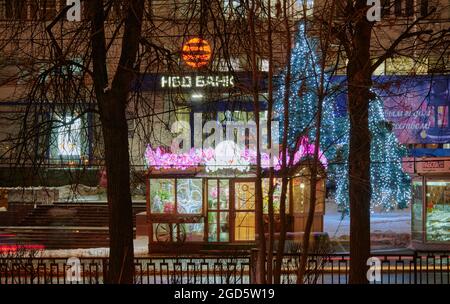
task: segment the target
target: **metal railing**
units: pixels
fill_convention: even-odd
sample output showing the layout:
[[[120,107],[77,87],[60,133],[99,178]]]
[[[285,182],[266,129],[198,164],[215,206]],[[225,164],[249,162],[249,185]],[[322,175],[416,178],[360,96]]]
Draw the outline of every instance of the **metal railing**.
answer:
[[[244,284],[253,283],[255,268],[251,266],[255,264],[253,254],[230,256],[205,256],[149,257],[135,259],[135,284]],[[84,258],[76,259],[54,258],[34,258],[0,258],[0,284],[103,284],[107,275],[108,258]],[[372,283],[377,284],[450,284],[450,252],[417,252],[410,255],[372,255],[380,260],[380,280]],[[348,283],[349,265],[349,256],[345,254],[332,254],[328,255],[309,255],[305,284],[344,284]],[[299,262],[298,254],[286,254],[283,259],[281,280],[282,284],[295,284],[297,279],[297,273]]]

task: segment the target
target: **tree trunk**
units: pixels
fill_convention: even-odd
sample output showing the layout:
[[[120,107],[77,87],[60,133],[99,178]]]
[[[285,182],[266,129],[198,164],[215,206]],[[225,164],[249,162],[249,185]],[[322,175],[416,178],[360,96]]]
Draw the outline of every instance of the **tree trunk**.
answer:
[[[107,283],[124,283],[131,284],[134,280],[133,216],[130,186],[130,169],[128,139],[128,128],[126,118],[126,107],[131,86],[135,73],[135,63],[141,35],[144,0],[129,0],[124,2],[127,8],[123,37],[121,42],[122,46],[119,62],[111,86],[109,84],[105,30],[104,29],[105,17],[103,0],[91,0],[89,10],[92,24],[91,37],[92,59],[95,91],[98,104],[103,135],[107,177],[107,190],[109,209],[109,224],[110,246],[109,269]]]
[[[104,108],[102,123],[102,127],[105,149],[105,156],[107,176],[107,194],[109,206],[109,219],[110,253],[108,279],[108,283],[133,283],[134,273],[133,228],[133,222],[132,203],[130,189],[130,174],[127,123],[123,103],[112,96],[107,100],[108,106]]]
[[[286,31],[286,64],[287,68],[284,82],[285,90],[283,98],[283,126],[282,143],[281,147],[282,151],[281,160],[281,168],[280,172],[282,183],[281,183],[280,206],[279,215],[280,213],[280,230],[278,240],[274,272],[274,284],[281,284],[281,271],[284,257],[286,234],[286,204],[288,192],[288,166],[287,162],[288,144],[289,112],[289,99],[291,92],[291,59],[292,43],[290,23],[288,18],[286,1],[283,2],[283,12],[284,24]]]
[[[353,56],[350,56],[347,68],[348,82],[348,108],[350,120],[349,174],[350,229],[350,265],[349,284],[360,284],[367,283],[366,273],[368,268],[366,264],[370,254],[370,135],[368,119],[371,81],[370,45],[372,25],[366,20],[365,16],[361,16],[356,26],[353,42]],[[365,1],[358,1],[360,10],[366,6]]]
[[[257,61],[257,44],[255,26],[255,9],[256,11],[255,1],[253,1],[249,11],[250,42],[251,46],[251,52],[250,54],[252,66],[252,91],[254,107],[254,114],[256,126],[256,168],[255,191],[255,223],[257,235],[257,245],[258,249],[257,260],[257,265],[256,282],[259,284],[266,284],[266,242],[264,230],[263,198],[262,187],[261,151],[260,123],[259,114],[260,116],[259,85],[259,77]]]

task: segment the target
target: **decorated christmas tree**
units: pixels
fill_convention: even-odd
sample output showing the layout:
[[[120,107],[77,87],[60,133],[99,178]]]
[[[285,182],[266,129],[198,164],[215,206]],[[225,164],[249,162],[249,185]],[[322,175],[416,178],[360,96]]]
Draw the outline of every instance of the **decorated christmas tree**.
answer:
[[[382,101],[376,97],[370,104],[369,121],[372,138],[371,153],[371,179],[372,195],[371,202],[372,208],[381,207],[385,210],[389,210],[397,206],[404,207],[408,204],[410,197],[410,184],[408,176],[402,170],[401,159],[406,153],[406,149],[400,145],[392,131],[391,123],[385,120]],[[304,24],[300,23],[296,34],[295,43],[292,52],[290,66],[291,70],[290,75],[289,109],[288,146],[292,149],[300,137],[307,136],[310,142],[314,142],[316,131],[315,123],[318,103],[318,90],[321,80],[324,87],[331,88],[329,76],[321,77],[321,69],[317,54],[317,43],[306,35]],[[338,104],[338,98],[331,93],[329,88],[323,106],[320,147],[329,161],[329,165],[327,169],[328,177],[336,186],[335,196],[336,202],[343,211],[347,211],[349,202],[348,185],[349,120],[345,105]],[[284,110],[283,103],[286,92],[285,82],[287,75],[286,69],[278,79],[278,88],[276,93],[275,112],[279,114],[281,140],[283,135],[283,114]]]
[[[274,109],[280,123],[280,140],[282,140],[284,129],[283,101],[287,93],[290,93],[288,98],[289,106],[289,118],[287,134],[288,142],[288,148],[293,149],[300,138],[306,136],[311,143],[315,141],[316,129],[315,125],[318,106],[318,90],[321,78],[320,76],[322,72],[317,54],[314,50],[317,48],[317,42],[306,36],[305,25],[302,23],[299,24],[295,39],[295,44],[292,50],[290,62],[290,90],[287,92],[285,85],[287,75],[286,71],[282,72],[277,82],[278,88],[275,97]],[[325,99],[323,103],[323,113],[321,139],[321,150],[327,155],[334,155],[335,127],[334,106],[330,99]],[[328,77],[325,77],[322,82],[325,87],[328,82]]]
[[[403,172],[401,161],[402,157],[406,155],[407,151],[405,147],[399,144],[397,139],[393,132],[391,123],[385,119],[382,100],[376,96],[370,103],[369,110],[369,126],[372,138],[371,143],[371,158],[370,173],[372,193],[371,200],[371,208],[380,208],[384,210],[390,210],[397,207],[402,208],[407,206],[411,196],[410,187],[410,181],[408,175]],[[347,163],[349,143],[348,132],[346,134],[339,143],[339,147],[337,151],[340,161],[336,163],[334,171],[336,176],[347,177],[336,179],[336,202],[340,205],[342,210],[348,210],[348,167]],[[338,129],[349,130],[349,125],[348,116],[340,117]]]

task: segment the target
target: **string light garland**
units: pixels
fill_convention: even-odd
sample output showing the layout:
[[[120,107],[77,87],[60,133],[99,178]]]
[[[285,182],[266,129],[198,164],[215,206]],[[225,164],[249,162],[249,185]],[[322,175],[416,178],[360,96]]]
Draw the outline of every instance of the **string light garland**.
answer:
[[[391,124],[385,119],[382,100],[376,98],[370,102],[369,117],[369,125],[372,138],[370,175],[371,189],[371,209],[379,207],[386,211],[398,207],[402,208],[408,205],[411,197],[410,182],[409,176],[402,171],[401,158],[406,155],[407,149],[400,145],[392,131]],[[322,72],[317,55],[317,43],[306,35],[304,23],[299,23],[291,58],[290,90],[288,99],[289,113],[289,120],[287,134],[289,149],[294,146],[296,137],[305,136],[312,142],[316,135],[315,122],[317,112],[319,79]],[[329,161],[328,172],[328,180],[336,184],[334,195],[336,202],[344,212],[348,211],[349,204],[348,183],[348,169],[349,135],[350,125],[347,111],[339,114],[336,96],[327,96],[323,101],[323,107],[320,146]],[[279,76],[274,108],[276,113],[284,113],[283,101],[286,93],[285,81],[287,76],[285,71]],[[282,139],[284,124],[284,117],[280,114],[280,133]],[[330,80],[326,74],[323,81],[324,87]]]

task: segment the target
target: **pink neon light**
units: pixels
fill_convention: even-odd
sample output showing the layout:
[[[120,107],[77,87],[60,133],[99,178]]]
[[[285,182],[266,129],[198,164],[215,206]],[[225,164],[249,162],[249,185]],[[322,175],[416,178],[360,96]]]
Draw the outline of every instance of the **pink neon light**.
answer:
[[[192,167],[202,166],[207,162],[215,158],[215,152],[213,148],[201,149],[191,149],[189,152],[176,154],[171,152],[164,148],[158,147],[155,149],[148,145],[145,152],[145,157],[148,166],[157,169],[174,169],[185,170]],[[315,146],[314,144],[310,144],[307,138],[303,137],[300,142],[299,149],[294,155],[293,165],[297,164],[302,159],[307,156],[311,156],[314,154]],[[254,166],[256,163],[256,151],[247,149],[243,149],[241,153],[240,157]],[[262,168],[270,168],[270,155],[266,153],[261,153],[261,164]],[[280,157],[274,157],[273,162],[275,170],[279,170],[281,167],[281,154]],[[327,166],[327,160],[322,151],[319,151],[319,159],[322,165]],[[291,165],[289,154],[287,156],[287,163]]]

